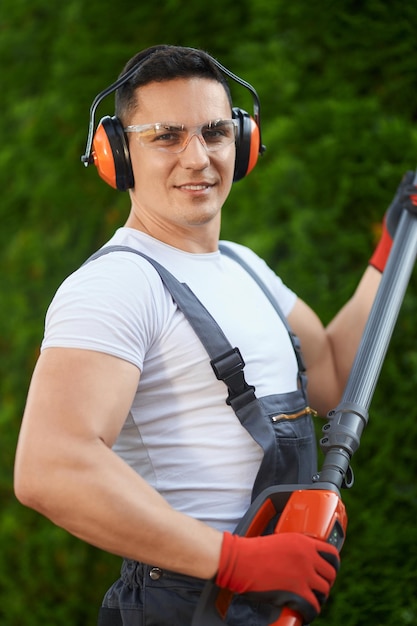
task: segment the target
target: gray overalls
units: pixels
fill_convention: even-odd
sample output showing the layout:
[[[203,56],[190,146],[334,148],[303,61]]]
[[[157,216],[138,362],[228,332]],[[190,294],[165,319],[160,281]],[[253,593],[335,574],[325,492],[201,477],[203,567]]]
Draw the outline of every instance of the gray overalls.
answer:
[[[243,371],[244,361],[238,349],[232,347],[215,321],[189,288],[178,280],[158,263],[135,249],[122,246],[109,246],[98,251],[87,262],[107,253],[115,251],[130,251],[144,257],[154,266],[177,305],[188,320],[208,352],[215,375],[226,384],[229,394],[226,401],[233,409],[242,424],[263,449],[264,456],[253,487],[252,500],[268,486],[280,484],[309,484],[317,470],[316,443],[311,413],[307,403],[305,370],[297,337],[292,332],[274,297],[252,269],[233,251],[223,244],[219,249],[240,264],[254,279],[272,304],[288,331],[297,357],[299,385],[296,391],[257,398],[253,387],[246,382]],[[131,560],[123,560],[121,576],[106,593],[98,618],[98,626],[191,626],[193,614],[206,581],[165,570]],[[243,596],[235,596],[227,615],[227,626],[266,626],[270,621],[270,605],[250,602]]]

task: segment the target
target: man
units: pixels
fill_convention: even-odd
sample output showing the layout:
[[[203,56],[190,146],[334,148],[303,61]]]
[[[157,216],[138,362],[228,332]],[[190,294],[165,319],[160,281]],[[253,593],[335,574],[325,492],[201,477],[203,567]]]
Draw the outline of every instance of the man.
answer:
[[[189,625],[204,582],[214,577],[218,585],[240,594],[229,624],[268,624],[268,602],[284,598],[308,621],[318,614],[335,578],[339,553],[333,546],[298,533],[241,539],[231,532],[250,504],[253,485],[262,462],[262,450],[225,401],[227,387],[215,377],[205,349],[170,296],[154,268],[145,258],[125,250],[105,254],[81,267],[62,284],[48,312],[43,346],[30,387],[17,453],[15,486],[17,497],[81,539],[125,558],[121,578],[107,593],[100,616],[100,624]],[[282,451],[280,468],[270,481],[291,482],[292,463],[298,462],[297,479],[306,482],[314,465],[312,426],[297,361],[288,331],[251,276],[235,260],[219,251],[221,211],[232,186],[238,140],[227,86],[221,70],[205,52],[176,47],[158,46],[130,60],[123,73],[138,68],[117,92],[116,113],[127,139],[133,181],[128,186],[132,206],[126,223],[108,243],[130,247],[158,261],[196,294],[246,361],[245,378],[261,398],[291,399],[286,413],[278,422],[294,444],[300,439],[302,447],[287,460]],[[324,416],[340,399],[380,278],[380,272],[370,264],[352,298],[325,329],[313,311],[280,281],[253,252],[235,244],[229,244],[269,286],[301,345],[308,378],[309,405]],[[296,412],[301,397],[304,409]]]

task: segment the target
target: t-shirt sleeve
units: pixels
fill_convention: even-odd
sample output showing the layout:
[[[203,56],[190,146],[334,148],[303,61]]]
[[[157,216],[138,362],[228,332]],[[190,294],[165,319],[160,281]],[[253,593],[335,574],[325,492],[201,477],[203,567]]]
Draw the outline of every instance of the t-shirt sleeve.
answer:
[[[88,349],[106,353],[127,360],[142,370],[146,352],[156,336],[158,326],[161,322],[166,308],[164,302],[165,296],[161,281],[155,270],[143,259],[127,253],[119,253],[115,255],[107,255],[88,263],[67,278],[57,291],[47,311],[44,336],[41,348],[62,347]]]

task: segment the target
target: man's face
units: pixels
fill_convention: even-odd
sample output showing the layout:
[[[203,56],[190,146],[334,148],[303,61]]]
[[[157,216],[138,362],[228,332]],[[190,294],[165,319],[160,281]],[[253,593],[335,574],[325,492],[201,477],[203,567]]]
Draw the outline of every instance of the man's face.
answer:
[[[198,135],[192,135],[184,149],[177,153],[151,148],[145,145],[139,136],[133,132],[128,134],[130,151],[136,187],[131,192],[133,213],[139,221],[140,228],[170,244],[170,234],[175,233],[175,237],[196,227],[213,222],[220,224],[220,210],[228,195],[232,184],[235,158],[235,146],[234,141],[215,151],[207,150]],[[223,86],[214,80],[194,78],[190,79],[177,79],[160,83],[154,82],[138,89],[137,108],[128,121],[128,125],[143,125],[161,123],[173,123],[190,128],[216,120],[230,120],[232,116],[230,104]]]

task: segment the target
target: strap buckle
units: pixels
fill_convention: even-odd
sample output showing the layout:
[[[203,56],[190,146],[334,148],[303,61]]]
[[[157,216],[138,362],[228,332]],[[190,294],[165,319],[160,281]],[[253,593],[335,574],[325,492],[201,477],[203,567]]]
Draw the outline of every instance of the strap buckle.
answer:
[[[227,404],[232,406],[235,411],[256,398],[255,393],[255,387],[247,384],[243,373],[245,363],[239,349],[236,347],[231,350],[210,361],[212,368],[217,379],[223,381],[228,387],[229,394],[226,400]]]

